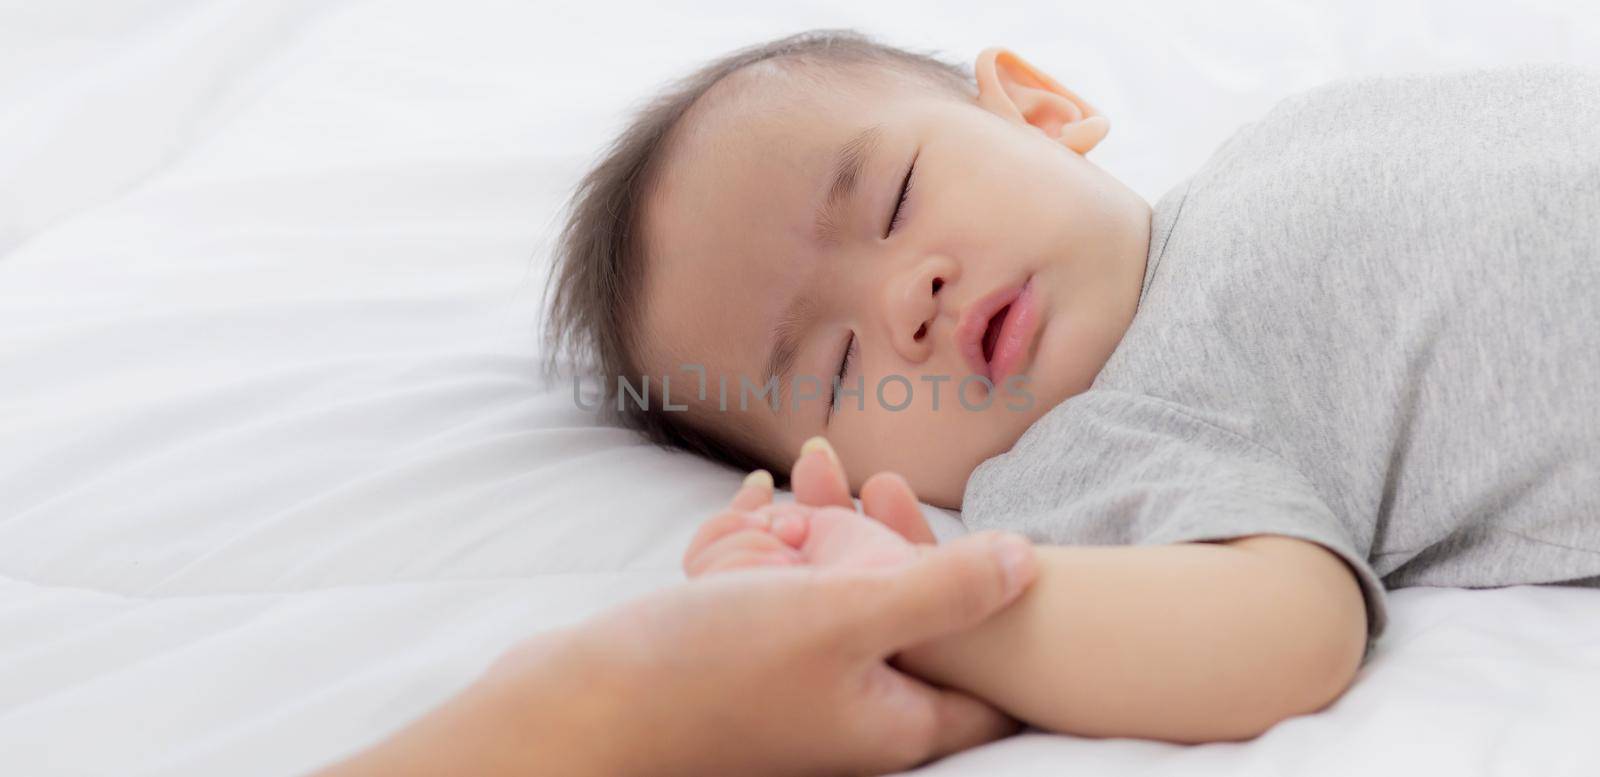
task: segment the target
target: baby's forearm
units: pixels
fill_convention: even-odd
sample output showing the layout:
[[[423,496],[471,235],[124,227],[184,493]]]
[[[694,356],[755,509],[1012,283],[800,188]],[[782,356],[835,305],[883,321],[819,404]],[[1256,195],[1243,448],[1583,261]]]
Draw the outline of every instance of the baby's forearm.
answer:
[[[1365,610],[1350,611],[1350,592],[1328,564],[1343,566],[1337,557],[1277,559],[1229,544],[1188,543],[1156,546],[1039,546],[1039,579],[1017,603],[976,629],[900,653],[899,665],[930,680],[973,693],[1027,723],[1051,731],[1098,737],[1134,737],[1187,743],[1250,739],[1285,718],[1321,709],[1340,695],[1353,677],[1364,647]]]

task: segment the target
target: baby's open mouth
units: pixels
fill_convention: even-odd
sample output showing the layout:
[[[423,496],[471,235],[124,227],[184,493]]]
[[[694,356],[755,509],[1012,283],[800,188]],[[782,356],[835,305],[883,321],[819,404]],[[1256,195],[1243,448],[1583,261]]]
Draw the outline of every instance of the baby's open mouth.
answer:
[[[998,311],[990,320],[982,341],[982,351],[985,362],[992,362],[992,358],[995,344],[998,338],[1011,305],[1007,304]]]

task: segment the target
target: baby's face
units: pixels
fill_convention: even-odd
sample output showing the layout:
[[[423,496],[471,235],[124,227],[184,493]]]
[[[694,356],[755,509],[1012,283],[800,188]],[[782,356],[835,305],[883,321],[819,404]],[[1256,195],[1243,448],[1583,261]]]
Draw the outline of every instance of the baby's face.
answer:
[[[1009,53],[979,55],[977,98],[963,98],[915,85],[890,74],[840,77],[826,86],[772,71],[741,73],[743,92],[694,116],[646,210],[645,235],[651,248],[644,280],[644,364],[647,374],[671,376],[671,402],[689,405],[692,422],[735,431],[787,468],[808,436],[825,435],[839,453],[854,491],[875,471],[896,470],[930,503],[959,510],[967,478],[981,461],[1008,450],[1029,425],[1064,399],[1088,389],[1131,321],[1143,279],[1151,211],[1146,201],[1081,156],[1105,134],[1093,108]],[[985,304],[1008,300],[1026,285],[1026,294],[1000,317],[984,316]],[[758,395],[775,366],[781,401]],[[859,172],[836,181],[836,172],[855,159]],[[831,192],[841,194],[829,216],[818,221]],[[706,399],[697,399],[699,367],[706,370]],[[848,393],[829,404],[835,378]],[[725,405],[719,399],[719,379],[727,386]]]

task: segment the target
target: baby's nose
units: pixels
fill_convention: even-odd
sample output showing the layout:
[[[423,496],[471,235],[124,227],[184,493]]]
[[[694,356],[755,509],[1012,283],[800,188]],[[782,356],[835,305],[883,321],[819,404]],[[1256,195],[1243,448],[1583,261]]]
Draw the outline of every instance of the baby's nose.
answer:
[[[901,277],[897,285],[889,290],[890,322],[894,344],[903,358],[912,361],[925,360],[931,351],[930,335],[941,310],[940,293],[955,273],[954,263],[945,256],[932,256],[917,264]]]

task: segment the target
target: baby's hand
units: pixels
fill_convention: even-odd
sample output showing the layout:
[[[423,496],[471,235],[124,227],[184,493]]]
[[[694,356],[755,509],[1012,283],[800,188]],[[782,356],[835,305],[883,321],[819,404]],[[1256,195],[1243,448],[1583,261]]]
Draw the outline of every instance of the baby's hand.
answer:
[[[691,577],[733,569],[796,564],[857,568],[905,563],[917,555],[917,547],[874,516],[862,515],[851,508],[834,505],[771,504],[771,478],[763,471],[748,478],[728,509],[703,523],[683,558],[683,570]],[[915,512],[920,522],[920,508],[905,481],[897,477],[880,479],[863,502],[882,513]]]
[[[899,474],[882,470],[862,481],[860,492],[861,511],[913,543],[934,544],[937,540],[923,516],[920,505],[909,483]],[[797,502],[820,507],[832,505],[854,510],[855,506],[847,474],[837,454],[825,438],[818,436],[807,440],[791,470],[790,484]]]
[[[704,523],[684,555],[685,572],[692,577],[712,572],[759,566],[804,565],[856,567],[899,564],[914,558],[918,552],[913,542],[933,542],[934,538],[921,514],[920,505],[906,480],[895,473],[881,472],[867,479],[862,488],[862,504],[867,514],[856,513],[842,469],[833,451],[819,438],[819,444],[808,442],[791,478],[798,499],[815,500],[815,504],[772,504],[772,477],[762,470],[748,477],[728,509]]]
[[[864,567],[900,564],[917,557],[916,546],[878,521],[849,509],[836,506],[817,507],[787,503],[762,505],[752,510],[729,509],[706,521],[696,535],[684,557],[685,572],[692,577],[714,572],[753,567],[794,565]],[[744,486],[734,503],[754,501],[749,484]]]
[[[747,477],[728,508],[706,520],[693,537],[683,557],[684,570],[689,577],[747,567],[798,564],[803,562],[798,550],[803,540],[802,530],[806,523],[797,515],[800,505],[772,505],[773,482],[769,473],[759,470]]]
[[[839,566],[856,568],[878,566],[892,566],[912,560],[918,555],[917,547],[879,521],[852,510],[834,506],[814,508],[805,516],[804,540],[799,549],[804,563],[816,566]]]

